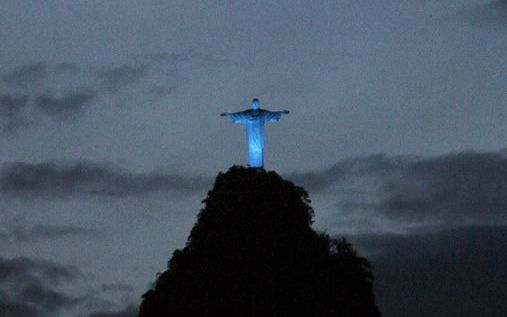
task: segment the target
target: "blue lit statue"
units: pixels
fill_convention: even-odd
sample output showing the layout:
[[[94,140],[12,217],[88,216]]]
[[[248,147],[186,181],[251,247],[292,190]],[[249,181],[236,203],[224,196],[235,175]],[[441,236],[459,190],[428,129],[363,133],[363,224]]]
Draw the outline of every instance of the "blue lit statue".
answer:
[[[248,160],[248,167],[263,169],[264,130],[264,124],[267,122],[275,122],[281,119],[282,114],[289,114],[288,110],[280,111],[273,111],[273,112],[260,108],[260,101],[256,98],[252,100],[251,105],[252,109],[234,113],[222,113],[221,116],[228,116],[232,122],[237,123],[245,124],[246,126],[249,153]]]

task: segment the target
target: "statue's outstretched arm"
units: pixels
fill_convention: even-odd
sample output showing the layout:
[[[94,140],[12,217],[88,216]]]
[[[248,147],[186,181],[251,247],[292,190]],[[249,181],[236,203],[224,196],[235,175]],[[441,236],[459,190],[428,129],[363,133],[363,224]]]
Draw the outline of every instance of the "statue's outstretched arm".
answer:
[[[230,120],[235,123],[244,123],[247,119],[247,113],[246,111],[242,111],[242,112],[231,113],[225,112],[220,115],[223,116],[229,117]]]
[[[274,112],[269,111],[267,112],[266,117],[266,121],[269,122],[276,122],[280,120],[282,115],[285,114],[289,114],[289,112],[288,110],[284,110],[282,111],[272,111]]]

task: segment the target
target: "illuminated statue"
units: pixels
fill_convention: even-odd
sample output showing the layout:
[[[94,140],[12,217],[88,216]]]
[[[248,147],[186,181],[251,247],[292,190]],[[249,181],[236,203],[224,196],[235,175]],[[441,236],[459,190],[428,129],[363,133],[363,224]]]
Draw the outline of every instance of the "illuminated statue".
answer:
[[[251,109],[234,113],[222,113],[221,116],[228,116],[232,122],[237,123],[245,124],[246,128],[249,154],[248,159],[248,167],[253,168],[263,168],[264,129],[264,124],[267,122],[275,122],[281,119],[282,114],[289,114],[288,110],[280,111],[275,111],[273,112],[260,108],[260,101],[256,98],[252,100]]]

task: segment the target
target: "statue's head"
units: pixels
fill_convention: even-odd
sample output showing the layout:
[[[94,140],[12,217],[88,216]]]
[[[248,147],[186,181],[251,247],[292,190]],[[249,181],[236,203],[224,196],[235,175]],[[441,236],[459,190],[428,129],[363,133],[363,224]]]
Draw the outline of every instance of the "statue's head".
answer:
[[[256,110],[260,108],[260,103],[259,99],[255,98],[252,101],[251,105],[252,109]]]

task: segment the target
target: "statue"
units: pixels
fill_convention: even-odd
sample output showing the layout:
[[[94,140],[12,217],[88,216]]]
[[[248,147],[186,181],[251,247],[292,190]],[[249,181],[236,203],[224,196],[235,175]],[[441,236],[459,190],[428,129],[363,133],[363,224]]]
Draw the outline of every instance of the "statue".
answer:
[[[260,101],[256,98],[252,100],[251,105],[252,109],[234,113],[223,113],[220,115],[229,117],[232,122],[237,123],[245,124],[246,128],[248,145],[248,168],[254,168],[263,169],[264,127],[265,122],[278,122],[281,118],[282,114],[289,114],[288,110],[280,111],[270,111],[260,108]]]

